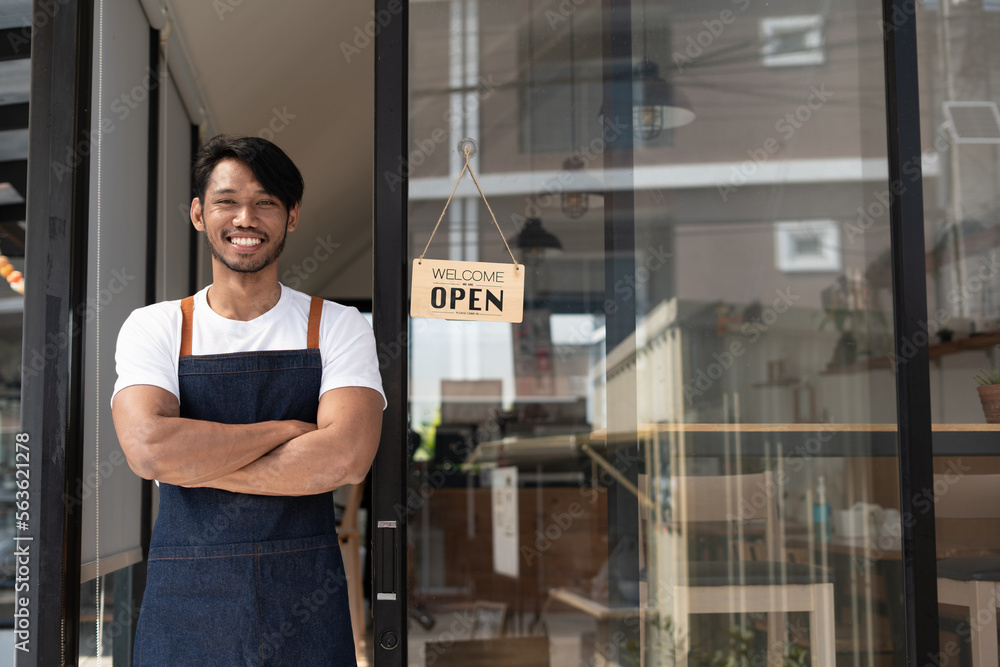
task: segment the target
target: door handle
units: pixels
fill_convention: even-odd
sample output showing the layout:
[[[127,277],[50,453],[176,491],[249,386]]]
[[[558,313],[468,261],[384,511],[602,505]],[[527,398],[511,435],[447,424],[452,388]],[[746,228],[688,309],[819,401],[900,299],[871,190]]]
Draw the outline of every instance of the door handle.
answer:
[[[391,520],[383,521],[377,521],[376,552],[381,576],[377,579],[380,583],[379,589],[376,593],[376,601],[393,601],[397,599],[398,586],[397,549],[397,522]]]

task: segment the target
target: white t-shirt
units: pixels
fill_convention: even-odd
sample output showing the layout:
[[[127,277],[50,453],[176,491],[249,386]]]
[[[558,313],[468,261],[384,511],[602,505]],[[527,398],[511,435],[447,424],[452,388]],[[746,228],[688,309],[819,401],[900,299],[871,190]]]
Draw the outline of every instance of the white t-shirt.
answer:
[[[207,287],[194,294],[192,355],[205,355],[244,352],[306,349],[310,297],[281,284],[281,295],[276,305],[264,314],[250,321],[230,320],[215,313],[207,303]],[[181,341],[182,315],[179,300],[162,302],[134,310],[124,323],[118,337],[116,353],[117,378],[112,399],[123,388],[139,384],[152,385],[165,389],[179,398],[178,363]],[[372,328],[357,309],[324,300],[320,328],[320,348],[323,365],[320,395],[331,389],[353,386],[367,387],[380,392],[385,403]]]

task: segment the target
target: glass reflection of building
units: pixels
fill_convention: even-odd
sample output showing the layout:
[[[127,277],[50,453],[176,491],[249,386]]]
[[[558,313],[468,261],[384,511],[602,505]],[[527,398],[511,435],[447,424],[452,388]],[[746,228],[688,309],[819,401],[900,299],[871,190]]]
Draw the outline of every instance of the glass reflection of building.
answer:
[[[508,239],[543,229],[558,242],[520,255],[528,268],[524,323],[508,327],[413,321],[411,424],[435,444],[433,460],[417,464],[415,484],[431,469],[460,470],[416,516],[416,592],[429,606],[453,596],[501,600],[517,618],[571,618],[562,590],[615,608],[615,586],[643,589],[626,595],[648,614],[676,615],[675,593],[698,561],[722,561],[739,571],[765,556],[757,538],[688,522],[678,489],[688,478],[769,472],[782,481],[776,504],[782,540],[770,557],[827,571],[835,582],[836,654],[858,664],[900,657],[901,620],[887,610],[901,593],[899,560],[853,571],[850,565],[873,557],[841,545],[824,547],[820,535],[871,542],[898,536],[897,470],[892,445],[873,431],[896,420],[885,98],[878,6],[676,2],[632,4],[634,162],[628,173],[607,170],[604,157],[619,130],[605,118],[607,9],[599,4],[455,2],[416,5],[411,26],[411,145],[423,161],[410,172],[410,249],[422,248],[458,170],[453,144],[467,135],[480,141],[479,179]],[[451,535],[464,510],[480,512],[472,490],[489,485],[492,467],[516,467],[522,478],[521,502],[561,508],[586,491],[611,495],[615,471],[635,480],[640,510],[638,582],[614,573],[612,504],[604,494],[573,527],[590,536],[553,543],[538,560],[525,557],[517,586],[472,556],[459,556],[474,532]],[[929,292],[968,282],[957,264],[979,264],[989,254],[988,223],[968,219],[931,233],[931,214],[958,174],[927,146],[921,162],[928,215]],[[488,214],[470,185],[450,208],[448,259],[505,261]],[[758,652],[768,623],[753,614],[723,622],[716,616],[691,623],[691,660],[738,652],[732,629],[750,633]],[[634,241],[630,272],[608,283],[607,226],[610,191],[627,191]],[[922,75],[939,82],[941,14],[921,5]],[[981,147],[964,187],[990,204],[996,146]],[[605,326],[609,313],[624,305],[636,313],[631,337],[609,346]],[[950,304],[949,321],[969,320],[963,335],[997,327],[966,301]],[[982,422],[976,403],[944,406],[935,400],[935,422]],[[540,510],[520,528],[530,553],[558,515]],[[658,76],[678,116],[646,106],[646,79]],[[674,638],[644,625],[642,659],[672,648]],[[784,634],[787,660],[797,659],[816,642],[805,632]],[[933,380],[943,393],[959,383],[948,368],[960,355],[935,361]],[[950,46],[975,60],[964,28]],[[961,8],[971,21],[994,16],[986,6]],[[590,609],[598,636],[609,620]],[[853,512],[867,512],[864,526],[852,528]],[[987,284],[976,303],[995,302]],[[608,414],[608,405],[624,406],[627,416]],[[816,515],[820,485],[826,510]],[[944,322],[931,322],[930,343]],[[927,138],[940,128],[924,123]]]

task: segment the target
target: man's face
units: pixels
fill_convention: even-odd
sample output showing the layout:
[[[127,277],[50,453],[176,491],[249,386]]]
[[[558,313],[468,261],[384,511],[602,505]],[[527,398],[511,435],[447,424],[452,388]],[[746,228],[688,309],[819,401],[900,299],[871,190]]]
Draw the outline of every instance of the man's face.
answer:
[[[191,217],[195,228],[205,233],[213,257],[229,270],[240,273],[256,273],[276,262],[284,247],[287,232],[295,229],[298,221],[298,204],[289,210],[276,198],[265,191],[247,165],[235,159],[224,159],[214,168],[207,187],[203,203],[196,198],[191,203]]]

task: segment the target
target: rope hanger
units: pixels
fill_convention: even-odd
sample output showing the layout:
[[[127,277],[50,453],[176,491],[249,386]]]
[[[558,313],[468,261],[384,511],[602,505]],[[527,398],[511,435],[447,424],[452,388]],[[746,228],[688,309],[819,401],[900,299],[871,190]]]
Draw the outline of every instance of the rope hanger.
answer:
[[[478,153],[478,146],[474,139],[464,138],[458,144],[458,151],[464,155],[465,163],[447,200],[440,216],[432,231],[431,235],[418,259],[417,263],[421,264],[430,245],[458,188],[467,170],[471,176],[484,203],[509,254],[514,265],[514,272],[515,276],[519,275],[520,267],[511,250],[473,170],[469,160]]]

